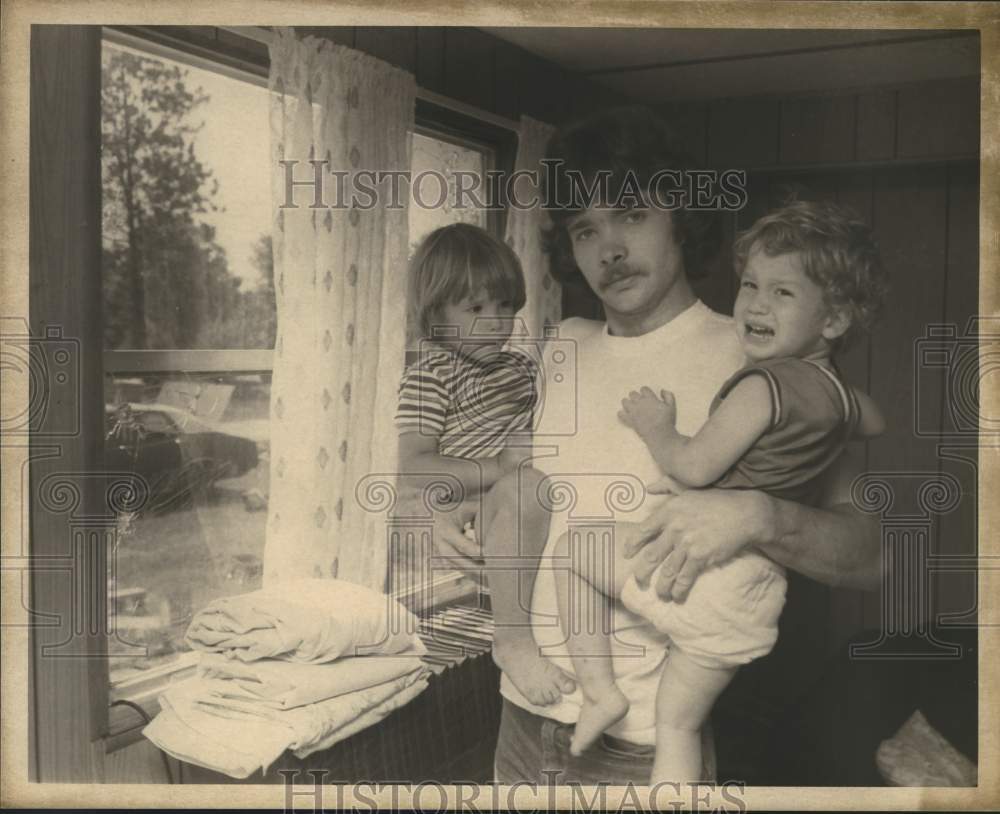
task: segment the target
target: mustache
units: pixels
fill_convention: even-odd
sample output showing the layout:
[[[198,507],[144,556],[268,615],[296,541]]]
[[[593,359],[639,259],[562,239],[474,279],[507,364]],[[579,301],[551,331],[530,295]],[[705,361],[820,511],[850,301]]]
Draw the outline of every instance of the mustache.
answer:
[[[602,290],[616,283],[622,279],[639,273],[639,270],[628,262],[623,262],[610,267],[605,273],[601,283]]]

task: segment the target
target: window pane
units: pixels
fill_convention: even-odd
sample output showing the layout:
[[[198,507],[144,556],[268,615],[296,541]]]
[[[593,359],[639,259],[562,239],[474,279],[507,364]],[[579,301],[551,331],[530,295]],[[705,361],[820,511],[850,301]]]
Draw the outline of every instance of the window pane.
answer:
[[[448,193],[442,206],[424,208],[415,201],[412,194],[408,218],[410,251],[411,256],[424,237],[436,228],[461,221],[486,228],[486,210],[474,207],[468,197],[463,195],[463,201],[457,201],[455,172],[473,172],[483,179],[486,167],[486,157],[483,151],[424,135],[415,132],[413,140],[411,178],[415,182],[422,172],[431,171],[445,178],[448,185]],[[429,178],[420,184],[421,201],[429,204],[436,203],[441,196],[441,191],[437,182]],[[478,191],[479,198],[485,198],[484,192]],[[462,203],[462,207],[456,207],[455,203]]]
[[[106,349],[210,349],[273,348],[275,332],[275,312],[270,233],[271,216],[268,93],[264,87],[104,41],[102,52],[102,133],[104,344]]]
[[[270,374],[159,374],[148,376],[106,376],[105,458],[107,472],[137,474],[148,486],[149,499],[136,512],[119,517],[116,549],[109,558],[109,611],[112,631],[110,668],[112,683],[175,660],[186,648],[183,639],[192,615],[215,598],[253,590],[261,586],[261,561],[264,545],[268,487]]]

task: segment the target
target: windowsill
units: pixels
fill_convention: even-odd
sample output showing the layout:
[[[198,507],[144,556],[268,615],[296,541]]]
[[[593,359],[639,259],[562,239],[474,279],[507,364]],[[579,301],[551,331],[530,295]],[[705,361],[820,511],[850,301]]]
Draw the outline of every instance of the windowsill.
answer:
[[[138,705],[151,720],[160,712],[158,698],[170,685],[193,676],[198,658],[197,652],[187,652],[171,663],[117,683],[112,688],[110,701],[124,700]],[[456,571],[435,579],[428,588],[422,586],[407,592],[397,592],[394,596],[405,607],[418,615],[428,612],[438,607],[472,597],[480,590],[479,585]],[[143,740],[142,730],[146,724],[136,710],[126,705],[119,705],[108,708],[109,733],[104,739],[106,753],[114,752]],[[425,604],[415,607],[420,600],[430,598]]]

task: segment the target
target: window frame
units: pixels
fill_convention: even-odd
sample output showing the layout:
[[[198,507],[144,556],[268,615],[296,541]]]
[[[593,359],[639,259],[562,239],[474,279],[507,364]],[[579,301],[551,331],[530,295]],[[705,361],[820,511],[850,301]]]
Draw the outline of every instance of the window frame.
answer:
[[[518,135],[515,124],[437,94],[421,91],[416,99],[414,132],[484,153],[484,170],[512,172],[515,165]],[[107,376],[124,374],[273,373],[273,349],[122,350],[103,350],[102,393]],[[185,678],[194,673],[196,654],[190,652],[171,662],[111,685],[107,653],[98,685],[106,690],[105,748],[108,753],[140,740],[143,721],[135,710],[123,705],[113,706],[114,701],[125,700],[139,705],[150,718],[160,710],[157,697],[166,684]],[[100,39],[205,70],[266,87],[269,67],[266,55],[253,62],[193,44],[158,27],[105,26],[100,29]],[[427,611],[438,605],[474,596],[481,588],[459,572],[451,572],[432,579],[430,584],[395,593],[395,598],[413,612]],[[507,214],[498,190],[494,190],[487,213],[487,230],[503,240]],[[432,602],[418,605],[418,597],[432,596]]]

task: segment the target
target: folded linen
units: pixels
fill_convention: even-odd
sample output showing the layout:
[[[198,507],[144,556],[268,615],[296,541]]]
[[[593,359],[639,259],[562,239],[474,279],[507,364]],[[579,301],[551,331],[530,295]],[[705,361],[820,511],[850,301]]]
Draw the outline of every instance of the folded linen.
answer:
[[[246,709],[214,706],[201,678],[195,678],[175,685],[160,696],[161,712],[143,730],[144,735],[159,748],[177,759],[237,778],[245,778],[259,769],[265,771],[288,748],[298,757],[304,758],[316,751],[327,748],[357,732],[380,721],[394,710],[406,704],[426,688],[428,671],[422,666],[407,674],[375,686],[290,710],[276,710],[257,704],[248,704]]]
[[[393,598],[357,584],[335,579],[298,579],[274,584],[254,592],[215,600],[194,616],[186,634],[186,642],[195,650],[221,652],[247,662],[270,657],[305,663],[324,663],[344,655],[397,654],[415,646],[417,626],[416,618]]]
[[[228,658],[220,653],[202,653],[197,674],[203,679],[205,691],[216,699],[214,704],[221,706],[227,701],[248,702],[274,709],[290,709],[381,684],[409,673],[419,666],[426,649],[419,638],[414,646],[399,655],[350,657],[323,664],[305,664],[273,659],[264,659],[246,663]]]

